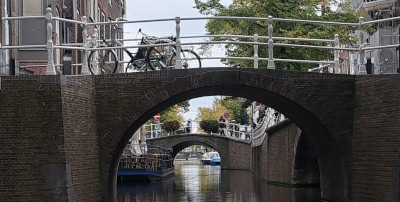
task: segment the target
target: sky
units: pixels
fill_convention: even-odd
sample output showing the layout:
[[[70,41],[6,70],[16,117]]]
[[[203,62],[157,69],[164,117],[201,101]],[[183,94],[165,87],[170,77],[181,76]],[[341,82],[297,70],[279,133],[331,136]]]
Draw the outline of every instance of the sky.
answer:
[[[178,16],[182,18],[187,17],[200,17],[202,16],[194,6],[195,6],[194,0],[126,0],[127,12],[127,20],[131,21],[140,20],[157,19],[174,18]],[[169,36],[176,35],[175,26],[175,21],[168,22],[156,22],[146,23],[124,24],[124,39],[140,39],[141,35],[138,33],[139,27],[146,35],[157,36]],[[194,21],[181,21],[181,36],[194,35],[205,35],[206,31],[205,26],[207,22],[206,20],[198,20]],[[190,105],[189,112],[183,114],[184,120],[194,120],[197,113],[197,107],[211,107],[214,99],[213,95],[208,97],[202,97],[190,100]],[[217,60],[202,60],[202,67],[220,67],[224,65]],[[224,52],[221,48],[215,47],[212,50],[212,56],[224,56]],[[200,41],[203,39],[182,39],[181,42],[193,42]],[[221,3],[228,6],[233,0],[221,0]],[[137,42],[125,42],[125,45],[137,45]],[[196,132],[197,127],[194,122],[194,132]]]

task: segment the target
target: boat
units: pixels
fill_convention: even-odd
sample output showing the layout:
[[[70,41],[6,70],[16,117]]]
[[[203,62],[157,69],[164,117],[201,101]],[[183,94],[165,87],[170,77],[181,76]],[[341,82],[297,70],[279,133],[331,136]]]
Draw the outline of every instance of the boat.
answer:
[[[217,157],[213,157],[211,160],[210,164],[213,165],[220,165],[221,159],[219,156]]]
[[[143,144],[128,144],[123,153],[120,159],[117,175],[117,181],[134,181],[138,180],[149,181],[157,181],[161,180],[166,177],[174,174],[173,162],[172,153],[172,148],[166,148],[162,147]]]
[[[203,164],[204,165],[211,165],[212,159],[215,158],[216,158],[214,161],[215,163],[216,161],[217,163],[218,159],[215,157],[218,157],[219,159],[219,161],[220,163],[220,157],[218,152],[207,152],[203,154],[201,161]]]

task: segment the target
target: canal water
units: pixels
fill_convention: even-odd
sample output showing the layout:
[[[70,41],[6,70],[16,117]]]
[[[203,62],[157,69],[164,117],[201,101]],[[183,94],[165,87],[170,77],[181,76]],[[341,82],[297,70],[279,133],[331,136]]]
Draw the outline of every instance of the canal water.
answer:
[[[221,202],[248,202],[252,201],[267,202],[309,202],[320,201],[320,190],[317,188],[294,188],[274,185],[270,185],[261,180],[248,171],[238,170],[221,170],[219,166],[202,165],[199,160],[179,161],[174,162],[175,169],[174,176],[170,177],[158,182],[134,182],[118,184],[117,189],[117,201],[120,202],[162,202],[166,201],[177,202],[200,202],[204,201]]]

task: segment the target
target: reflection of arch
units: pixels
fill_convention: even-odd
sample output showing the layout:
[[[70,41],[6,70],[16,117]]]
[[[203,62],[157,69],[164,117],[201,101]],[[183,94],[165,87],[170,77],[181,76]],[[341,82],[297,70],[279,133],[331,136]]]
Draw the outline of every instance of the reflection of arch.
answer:
[[[279,77],[274,77],[257,70],[253,72],[241,70],[210,71],[206,69],[201,71],[194,70],[193,74],[185,76],[186,71],[176,71],[160,72],[160,75],[167,75],[165,80],[157,80],[165,83],[149,90],[138,100],[133,100],[125,106],[145,106],[140,108],[134,107],[128,110],[124,108],[123,113],[112,119],[116,121],[105,130],[101,129],[102,133],[108,134],[101,140],[100,146],[109,149],[100,151],[101,158],[109,167],[102,173],[108,173],[107,181],[108,191],[107,195],[111,197],[115,196],[115,175],[117,171],[118,159],[133,132],[142,125],[155,114],[172,105],[193,98],[214,95],[226,95],[246,98],[258,101],[271,107],[281,112],[297,125],[306,135],[318,158],[321,180],[321,192],[323,198],[338,201],[344,201],[348,200],[347,173],[345,162],[348,157],[340,153],[340,151],[346,152],[350,143],[348,135],[351,130],[352,123],[339,125],[330,123],[335,119],[352,116],[351,112],[345,113],[339,113],[349,109],[353,106],[346,106],[331,105],[327,108],[323,107],[330,104],[331,97],[326,94],[320,94],[325,88],[331,90],[341,90],[344,86],[353,87],[353,78],[343,81],[340,86],[331,80],[319,79],[315,81],[301,77],[298,81],[295,73],[293,79],[279,78],[281,71],[272,71]],[[354,97],[352,93],[348,93],[339,97],[335,97],[335,103],[340,101],[351,102]],[[98,110],[108,110],[107,105],[96,104]],[[175,74],[182,77],[172,79],[167,76]],[[111,160],[107,158],[108,152],[113,152]],[[115,89],[117,87],[110,84],[107,90]],[[314,86],[319,88],[305,87],[303,86]],[[112,142],[112,147],[106,144]],[[289,74],[287,78],[291,78]]]
[[[310,142],[304,134],[301,134],[297,141],[294,160],[292,173],[293,179],[293,184],[300,185],[316,185],[320,183],[320,176],[318,162],[317,157],[310,143]]]

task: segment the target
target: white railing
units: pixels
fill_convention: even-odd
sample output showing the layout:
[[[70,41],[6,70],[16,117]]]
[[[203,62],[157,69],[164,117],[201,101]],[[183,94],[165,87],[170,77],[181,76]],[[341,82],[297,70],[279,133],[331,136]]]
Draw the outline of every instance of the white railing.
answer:
[[[265,114],[262,121],[258,123],[253,131],[252,142],[252,146],[258,146],[262,144],[267,134],[266,131],[269,127],[273,126],[279,123],[285,119],[285,116],[279,112],[272,108],[268,107],[265,111]]]
[[[145,127],[145,131],[148,139],[161,137],[163,136],[162,125],[164,123],[152,123],[144,125]]]
[[[46,48],[48,55],[46,70],[46,75],[54,75],[56,73],[53,55],[54,49],[60,49],[79,50],[84,52],[83,56],[82,63],[72,65],[82,65],[82,75],[89,74],[87,57],[90,51],[109,49],[119,49],[149,47],[161,46],[158,44],[110,47],[98,47],[98,37],[95,33],[92,37],[88,36],[88,26],[93,27],[99,25],[115,25],[131,23],[147,23],[156,22],[175,21],[176,38],[176,42],[172,43],[162,44],[163,45],[172,45],[176,47],[176,69],[182,68],[180,54],[182,46],[190,45],[213,44],[244,44],[254,46],[254,55],[246,57],[220,57],[216,56],[210,57],[202,57],[202,59],[231,59],[254,60],[254,68],[258,68],[258,61],[268,61],[267,69],[275,69],[275,61],[284,62],[309,63],[315,63],[323,65],[334,65],[334,73],[339,73],[339,51],[344,50],[358,52],[360,59],[359,74],[366,74],[365,62],[364,60],[365,50],[399,47],[400,43],[386,46],[365,47],[364,40],[364,36],[362,31],[359,32],[359,42],[360,46],[357,48],[344,48],[339,46],[339,37],[335,34],[332,39],[304,39],[284,37],[273,37],[273,22],[291,22],[313,24],[323,24],[335,26],[344,26],[357,27],[361,31],[365,25],[396,20],[400,19],[400,17],[389,18],[365,22],[361,16],[358,23],[331,22],[307,20],[292,19],[274,18],[270,16],[266,18],[254,17],[242,17],[226,16],[202,17],[182,18],[178,17],[174,18],[131,21],[120,21],[106,22],[88,23],[84,15],[81,21],[65,19],[57,17],[53,17],[51,8],[46,8],[46,16],[31,16],[3,17],[2,20],[7,21],[38,19],[46,19],[46,44],[41,45],[1,46],[1,50],[9,49],[32,48]],[[253,36],[229,35],[180,36],[181,31],[180,22],[191,20],[239,20],[262,21],[268,22],[268,36],[258,36],[256,32]],[[321,61],[303,60],[274,58],[273,51],[274,46],[283,47],[313,48],[333,50],[334,54],[334,61]],[[76,24],[82,26],[82,30],[83,44],[54,44],[52,38],[53,22],[56,21]],[[248,42],[231,40],[223,41],[194,42],[186,43],[180,41],[184,38],[202,38],[213,37],[221,37],[252,38],[254,42]],[[325,42],[334,44],[327,46],[318,46],[280,43],[275,43],[274,40],[302,41],[317,42]],[[268,58],[263,58],[258,55],[258,46],[268,46]],[[257,42],[260,39],[268,39],[268,43]]]

